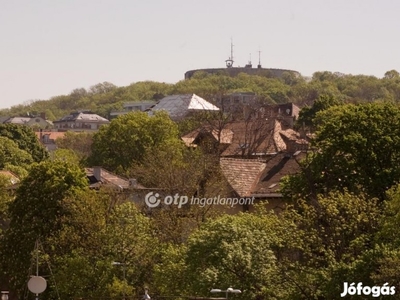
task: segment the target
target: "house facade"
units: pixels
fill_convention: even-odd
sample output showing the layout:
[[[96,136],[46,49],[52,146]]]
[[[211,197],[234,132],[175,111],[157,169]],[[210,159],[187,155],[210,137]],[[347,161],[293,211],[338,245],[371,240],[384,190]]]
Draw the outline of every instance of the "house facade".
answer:
[[[104,125],[109,124],[109,120],[100,116],[89,111],[76,111],[78,112],[73,112],[69,115],[65,116],[58,120],[53,122],[55,127],[59,131],[75,131],[79,132],[86,131],[97,131],[100,127]]]

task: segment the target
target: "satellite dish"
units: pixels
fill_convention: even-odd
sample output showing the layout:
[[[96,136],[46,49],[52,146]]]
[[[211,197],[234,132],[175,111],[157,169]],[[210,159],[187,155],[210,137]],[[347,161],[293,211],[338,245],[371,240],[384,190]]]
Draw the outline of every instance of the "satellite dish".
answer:
[[[39,276],[32,276],[28,282],[28,288],[32,293],[37,294],[44,292],[47,286],[47,282],[46,281],[43,277]]]

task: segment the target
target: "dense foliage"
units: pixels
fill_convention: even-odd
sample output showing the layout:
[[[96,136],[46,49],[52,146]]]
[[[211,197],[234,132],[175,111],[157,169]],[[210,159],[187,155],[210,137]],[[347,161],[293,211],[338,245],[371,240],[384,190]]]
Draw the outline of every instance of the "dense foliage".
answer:
[[[400,77],[398,72],[392,69],[384,74],[383,78],[363,75],[350,75],[328,72],[315,72],[311,79],[293,76],[290,72],[279,78],[273,78],[266,76],[251,76],[243,73],[236,77],[232,77],[222,74],[212,75],[200,72],[196,73],[190,80],[183,80],[173,84],[148,81],[132,83],[130,86],[118,87],[108,82],[99,83],[87,89],[83,88],[77,88],[68,95],[55,96],[48,100],[34,100],[6,109],[0,110],[0,115],[25,116],[28,112],[33,115],[45,112],[47,117],[51,120],[58,119],[72,111],[86,109],[108,118],[111,111],[122,110],[124,102],[151,100],[156,101],[166,95],[189,93],[195,93],[206,99],[211,100],[233,92],[252,92],[258,95],[267,103],[279,103],[292,102],[302,106],[311,105],[321,95],[334,96],[337,100],[353,103],[368,102],[380,100],[400,101]]]
[[[49,299],[139,299],[147,288],[153,298],[211,297],[210,288],[226,289],[230,287],[243,290],[241,294],[230,294],[228,299],[339,299],[344,282],[362,282],[364,286],[381,286],[386,283],[400,291],[400,258],[398,228],[400,224],[400,131],[400,75],[392,69],[381,79],[369,76],[356,76],[319,72],[309,81],[286,74],[281,79],[242,75],[235,78],[199,73],[189,80],[171,84],[143,82],[120,88],[108,83],[97,84],[88,90],[77,89],[67,96],[59,96],[47,101],[38,101],[2,112],[13,114],[28,109],[32,112],[46,109],[57,117],[77,108],[88,108],[105,116],[113,109],[121,109],[123,102],[156,99],[171,93],[196,93],[206,98],[219,97],[232,91],[253,91],[269,103],[294,102],[307,106],[301,113],[297,126],[311,132],[312,144],[298,174],[286,177],[282,191],[288,198],[286,209],[278,215],[265,211],[262,204],[249,213],[231,215],[210,207],[163,207],[151,210],[135,202],[136,195],[121,189],[89,190],[82,166],[100,165],[115,173],[138,179],[139,183],[165,194],[204,197],[229,193],[229,186],[221,174],[216,153],[202,148],[187,148],[179,138],[179,133],[194,127],[199,120],[186,120],[180,124],[173,123],[163,112],[151,117],[142,112],[132,113],[117,118],[94,134],[68,133],[65,139],[57,142],[59,148],[49,159],[30,129],[9,125],[0,126],[0,167],[26,172],[16,190],[11,189],[7,178],[0,177],[0,285],[12,291],[11,296],[18,300],[27,295],[26,284],[35,264],[32,258],[38,253],[40,274],[46,277],[49,286],[43,297]],[[138,187],[139,192],[142,198],[149,189]],[[39,252],[33,252],[35,241],[40,241]]]

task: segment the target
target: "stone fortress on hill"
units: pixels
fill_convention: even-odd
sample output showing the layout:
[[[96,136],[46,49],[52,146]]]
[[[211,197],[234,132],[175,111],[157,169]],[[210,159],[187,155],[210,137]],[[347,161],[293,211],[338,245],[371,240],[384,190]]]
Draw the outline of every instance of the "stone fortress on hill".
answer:
[[[251,60],[243,67],[234,67],[233,64],[234,63],[233,56],[233,45],[231,41],[231,54],[229,58],[225,61],[226,65],[226,68],[212,68],[202,69],[190,70],[185,73],[185,79],[189,79],[197,72],[204,72],[210,74],[225,74],[234,77],[241,73],[245,73],[249,75],[255,75],[267,77],[275,77],[279,78],[283,76],[284,73],[290,73],[296,76],[300,77],[302,75],[297,71],[284,69],[266,68],[262,68],[260,54],[259,50],[259,62],[257,68],[253,68]]]

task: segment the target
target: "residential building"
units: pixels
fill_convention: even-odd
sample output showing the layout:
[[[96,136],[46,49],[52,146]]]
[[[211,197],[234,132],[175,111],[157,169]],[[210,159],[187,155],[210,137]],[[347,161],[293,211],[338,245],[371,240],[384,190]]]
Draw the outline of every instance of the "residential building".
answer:
[[[144,205],[144,198],[145,194],[149,192],[149,189],[138,183],[137,179],[133,178],[125,178],[121,176],[115,174],[99,166],[95,166],[91,168],[85,168],[86,175],[88,180],[90,189],[98,190],[102,188],[106,188],[114,190],[120,193],[119,197],[119,201],[131,201],[139,205]]]
[[[55,127],[59,131],[95,131],[105,124],[109,124],[109,120],[100,116],[89,111],[79,111],[73,112],[71,114],[64,117],[58,120],[53,122]]]
[[[230,186],[232,192],[232,196],[239,197],[254,197],[254,204],[262,202],[265,203],[267,209],[279,212],[285,207],[285,202],[281,190],[282,177],[295,174],[300,171],[299,161],[305,157],[306,153],[302,150],[291,154],[283,152],[272,155],[264,159],[249,159],[227,158],[221,158],[220,163],[221,169]],[[244,210],[252,210],[251,206],[241,208]]]
[[[212,152],[218,151],[221,157],[250,158],[267,156],[285,151],[294,152],[307,149],[309,144],[307,140],[302,138],[300,134],[292,129],[285,121],[278,119],[256,119],[248,121],[238,121],[227,123],[221,128],[208,124],[189,133],[181,137],[187,146],[192,147],[202,146]]]
[[[65,134],[65,132],[48,131],[44,131],[40,130],[40,131],[35,132],[36,135],[39,140],[44,147],[49,151],[53,151],[57,149],[56,140],[59,139],[64,138]]]
[[[110,119],[112,119],[118,117],[118,116],[126,114],[133,111],[145,111],[149,109],[157,103],[154,101],[143,101],[141,102],[132,102],[124,103],[123,106],[123,110],[121,111],[116,111],[110,112]]]
[[[219,108],[211,103],[200,97],[194,94],[186,94],[184,95],[171,95],[163,98],[153,107],[149,111],[150,115],[158,111],[166,111],[172,119],[177,121],[189,116],[190,116],[199,112],[212,112],[219,111]]]
[[[0,119],[0,123],[4,123],[5,124],[7,123],[16,124],[29,126],[35,129],[50,129],[54,126],[52,121],[46,119],[45,113],[41,113],[41,114],[36,116],[20,117],[1,117]]]

